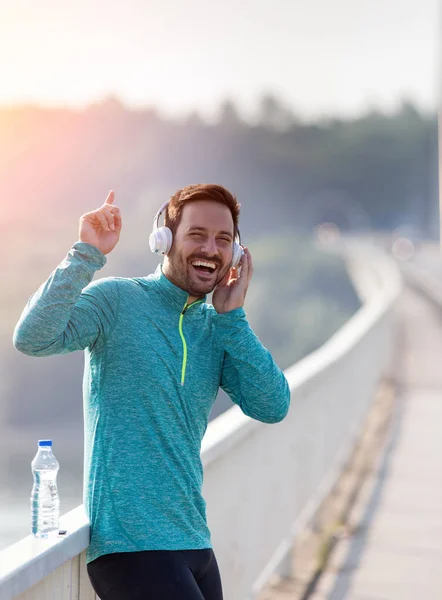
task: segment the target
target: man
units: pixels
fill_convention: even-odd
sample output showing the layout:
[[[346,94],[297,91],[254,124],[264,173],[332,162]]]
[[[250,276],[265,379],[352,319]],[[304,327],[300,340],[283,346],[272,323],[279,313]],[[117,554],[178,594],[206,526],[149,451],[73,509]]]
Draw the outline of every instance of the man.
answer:
[[[199,447],[220,385],[248,416],[270,424],[284,419],[291,399],[286,378],[248,325],[243,306],[253,269],[250,251],[245,247],[238,269],[230,268],[238,230],[239,203],[229,191],[218,185],[201,184],[180,189],[168,203],[165,219],[171,246],[154,275],[137,278],[106,278],[90,283],[96,270],[101,268],[118,241],[123,223],[112,190],[102,206],[80,218],[79,239],[62,263],[30,299],[14,332],[14,344],[20,351],[37,357],[83,349],[86,353],[84,384],[85,444],[85,482],[84,499],[91,526],[91,538],[87,556],[89,578],[101,600],[222,600],[221,582],[206,520],[205,502],[201,494],[203,476]],[[214,290],[212,306],[204,303],[207,294]]]

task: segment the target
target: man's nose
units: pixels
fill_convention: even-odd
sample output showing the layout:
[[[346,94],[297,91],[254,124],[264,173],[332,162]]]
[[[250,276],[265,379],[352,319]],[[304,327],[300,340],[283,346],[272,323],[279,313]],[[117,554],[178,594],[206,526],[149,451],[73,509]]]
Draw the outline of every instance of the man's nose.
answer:
[[[216,239],[213,237],[207,237],[204,241],[201,250],[209,256],[214,256],[218,254],[218,248],[216,243]]]

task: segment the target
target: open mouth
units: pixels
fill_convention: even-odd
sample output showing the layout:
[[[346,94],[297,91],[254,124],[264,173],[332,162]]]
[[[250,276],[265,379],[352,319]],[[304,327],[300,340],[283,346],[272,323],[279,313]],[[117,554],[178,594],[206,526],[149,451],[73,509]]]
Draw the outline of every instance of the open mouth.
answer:
[[[191,264],[196,273],[204,278],[208,278],[216,272],[217,268],[217,264],[211,261],[197,260],[193,260]]]

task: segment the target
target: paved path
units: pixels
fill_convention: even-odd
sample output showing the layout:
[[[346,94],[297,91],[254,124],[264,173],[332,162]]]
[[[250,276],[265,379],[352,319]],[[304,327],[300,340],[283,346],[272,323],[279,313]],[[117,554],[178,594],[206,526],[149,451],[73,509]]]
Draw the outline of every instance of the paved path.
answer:
[[[398,308],[398,316],[402,322],[404,338],[400,355],[398,372],[400,387],[397,411],[386,445],[386,450],[376,470],[364,488],[365,494],[356,508],[355,520],[358,528],[355,534],[338,545],[327,571],[309,600],[442,600],[442,317],[415,293],[407,290]]]

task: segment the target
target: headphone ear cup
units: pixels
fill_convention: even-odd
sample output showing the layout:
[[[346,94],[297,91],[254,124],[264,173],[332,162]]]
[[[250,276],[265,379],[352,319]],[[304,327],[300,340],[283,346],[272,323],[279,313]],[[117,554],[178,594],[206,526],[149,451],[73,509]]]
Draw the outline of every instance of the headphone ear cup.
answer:
[[[241,260],[243,254],[243,250],[241,246],[235,241],[233,244],[233,252],[232,257],[231,268],[237,268]]]
[[[149,245],[152,252],[163,255],[168,253],[171,248],[173,239],[172,232],[168,227],[163,226],[155,230],[150,234],[149,241]]]

